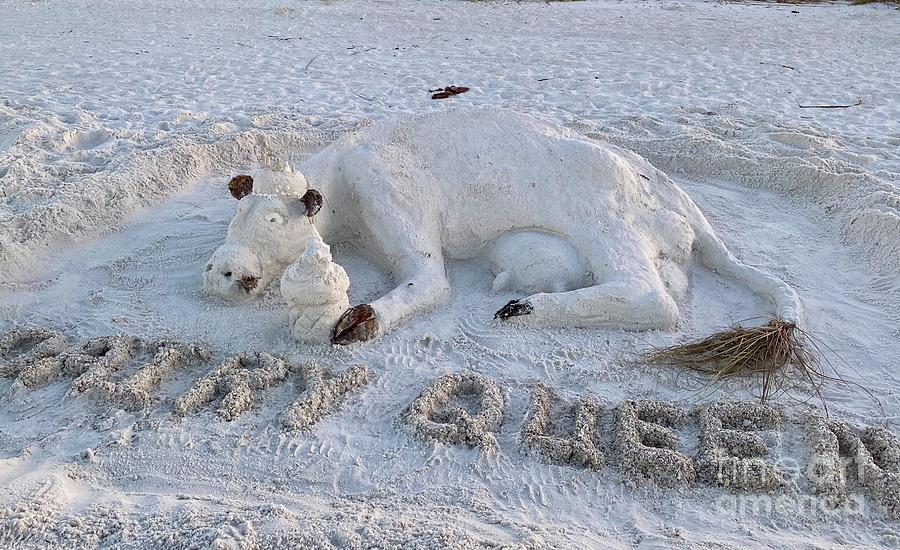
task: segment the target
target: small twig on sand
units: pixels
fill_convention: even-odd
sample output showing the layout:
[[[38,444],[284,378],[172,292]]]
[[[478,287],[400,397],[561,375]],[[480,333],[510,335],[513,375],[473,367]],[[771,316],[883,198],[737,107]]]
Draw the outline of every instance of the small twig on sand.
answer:
[[[796,68],[792,66],[784,64],[771,63],[765,62],[760,62],[760,64],[767,65],[771,65],[780,67],[785,68],[791,70],[796,70]]]
[[[372,97],[368,97],[364,95],[360,94],[356,92],[351,92],[352,94],[357,96],[368,101],[372,101],[376,98]]]
[[[321,54],[316,54],[316,55],[312,57],[306,65],[304,69],[304,73],[308,73],[307,72],[310,66]]]
[[[850,104],[833,104],[811,105],[804,105],[797,102],[799,108],[814,108],[827,109],[848,108],[861,105],[863,104],[863,101],[860,99],[854,103]]]

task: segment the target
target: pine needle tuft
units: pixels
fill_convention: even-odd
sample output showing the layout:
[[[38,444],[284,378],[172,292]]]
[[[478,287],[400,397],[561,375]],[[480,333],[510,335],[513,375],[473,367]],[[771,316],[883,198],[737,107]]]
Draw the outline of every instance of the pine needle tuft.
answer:
[[[735,326],[696,341],[655,350],[646,357],[647,362],[674,367],[683,368],[708,375],[715,381],[738,376],[759,376],[761,389],[760,400],[765,403],[784,386],[789,372],[795,373],[812,383],[818,395],[823,382],[832,378],[823,371],[819,363],[814,344],[809,338],[807,333],[793,323],[779,319],[772,319],[764,325],[748,328]]]

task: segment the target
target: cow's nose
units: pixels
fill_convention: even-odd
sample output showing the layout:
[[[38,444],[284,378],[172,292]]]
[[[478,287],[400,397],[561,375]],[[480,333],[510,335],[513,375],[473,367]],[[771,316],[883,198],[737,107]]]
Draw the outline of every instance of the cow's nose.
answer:
[[[222,271],[222,275],[227,279],[231,279],[232,275],[232,271],[223,269]]]

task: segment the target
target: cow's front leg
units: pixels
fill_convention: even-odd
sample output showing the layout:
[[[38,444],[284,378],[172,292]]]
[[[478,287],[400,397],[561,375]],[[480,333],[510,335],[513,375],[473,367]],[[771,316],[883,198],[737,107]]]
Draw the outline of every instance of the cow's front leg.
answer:
[[[392,291],[371,303],[358,305],[349,309],[338,322],[333,332],[332,339],[333,344],[343,345],[370,340],[379,334],[386,332],[407,318],[414,315],[427,312],[446,301],[449,291],[449,283],[446,277],[443,260],[433,254],[430,260],[405,271],[408,276],[396,278],[400,283]]]

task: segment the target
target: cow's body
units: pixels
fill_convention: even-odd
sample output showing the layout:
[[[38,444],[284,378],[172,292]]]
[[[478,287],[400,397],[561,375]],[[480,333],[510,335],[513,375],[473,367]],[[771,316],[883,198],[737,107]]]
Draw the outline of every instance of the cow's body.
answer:
[[[707,264],[772,297],[781,318],[796,319],[800,314],[796,294],[780,280],[738,262],[725,248],[695,204],[671,179],[634,153],[594,141],[562,127],[507,110],[465,110],[438,113],[374,125],[335,142],[300,166],[306,184],[323,192],[325,205],[314,221],[326,242],[351,241],[379,260],[394,278],[398,288],[371,304],[383,331],[414,313],[426,311],[441,303],[449,292],[443,259],[479,255],[487,243],[513,230],[538,229],[570,241],[590,270],[593,286],[561,293],[541,293],[530,296],[513,320],[548,326],[595,326],[639,329],[672,327],[678,317],[674,298],[686,288],[684,270],[696,249]],[[292,261],[291,253],[279,252],[281,261]],[[238,232],[231,229],[228,237],[239,244]],[[306,246],[301,241],[295,258]]]

